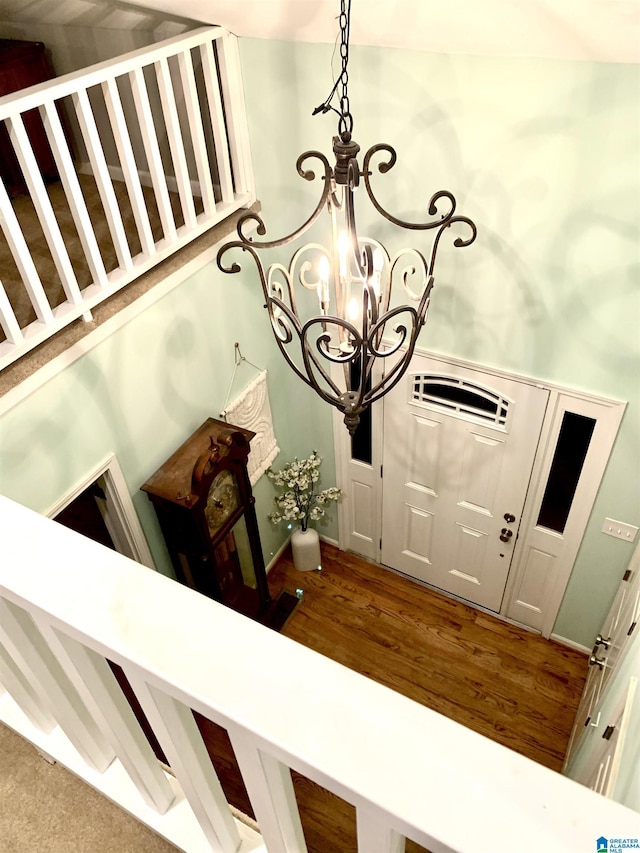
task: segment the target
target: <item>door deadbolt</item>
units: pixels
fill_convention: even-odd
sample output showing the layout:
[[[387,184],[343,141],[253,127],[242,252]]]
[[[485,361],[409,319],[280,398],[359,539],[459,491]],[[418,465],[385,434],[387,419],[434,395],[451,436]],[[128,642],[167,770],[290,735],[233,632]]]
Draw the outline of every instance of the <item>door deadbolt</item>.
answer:
[[[505,513],[504,518],[507,523],[512,523],[515,521],[515,517],[513,514],[509,513]]]
[[[500,539],[500,540],[504,542],[508,542],[513,535],[513,531],[506,529],[508,528],[503,528],[501,532]]]

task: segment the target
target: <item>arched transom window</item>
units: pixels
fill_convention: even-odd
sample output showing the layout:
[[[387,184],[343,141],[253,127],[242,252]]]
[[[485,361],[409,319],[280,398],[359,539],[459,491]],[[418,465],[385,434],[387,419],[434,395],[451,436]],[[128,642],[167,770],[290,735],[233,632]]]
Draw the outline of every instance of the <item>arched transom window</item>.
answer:
[[[411,398],[413,402],[424,403],[446,410],[450,414],[472,418],[484,423],[488,423],[504,429],[508,420],[511,401],[491,389],[476,384],[464,379],[445,375],[423,374],[414,374]]]

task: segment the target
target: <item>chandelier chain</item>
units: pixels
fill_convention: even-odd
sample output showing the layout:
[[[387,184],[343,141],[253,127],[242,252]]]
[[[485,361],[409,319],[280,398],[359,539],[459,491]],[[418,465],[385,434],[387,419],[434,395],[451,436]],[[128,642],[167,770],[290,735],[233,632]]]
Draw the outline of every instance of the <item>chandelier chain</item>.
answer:
[[[348,71],[350,30],[351,0],[340,0],[340,14],[338,18],[340,30],[340,48],[341,70],[329,94],[322,104],[316,107],[311,114],[326,113],[333,110],[339,117],[338,124],[338,130],[341,137],[345,134],[351,134],[353,129],[353,119],[350,109],[350,104],[348,92],[348,86],[349,76]],[[332,106],[331,102],[340,88],[339,109]]]
[[[341,39],[340,52],[342,63],[341,73],[339,78],[342,88],[342,92],[340,100],[340,115],[338,127],[340,135],[347,133],[351,133],[353,129],[353,119],[350,110],[350,106],[348,92],[348,82],[349,78],[348,71],[349,49],[350,21],[350,12],[351,0],[341,0],[341,10],[339,19]]]

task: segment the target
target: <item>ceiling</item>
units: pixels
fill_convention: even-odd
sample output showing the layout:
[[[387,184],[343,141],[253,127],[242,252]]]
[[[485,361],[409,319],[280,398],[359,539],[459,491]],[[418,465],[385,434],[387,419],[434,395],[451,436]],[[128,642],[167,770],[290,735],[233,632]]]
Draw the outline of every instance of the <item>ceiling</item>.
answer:
[[[538,56],[577,60],[640,63],[640,0],[474,0],[353,0],[351,43],[398,47],[435,52],[506,56]],[[222,25],[240,36],[316,42],[334,42],[337,32],[338,0],[138,0],[134,3],[105,0],[3,0],[0,18],[104,27],[145,27],[151,19],[143,9],[160,11],[175,21],[182,19]]]

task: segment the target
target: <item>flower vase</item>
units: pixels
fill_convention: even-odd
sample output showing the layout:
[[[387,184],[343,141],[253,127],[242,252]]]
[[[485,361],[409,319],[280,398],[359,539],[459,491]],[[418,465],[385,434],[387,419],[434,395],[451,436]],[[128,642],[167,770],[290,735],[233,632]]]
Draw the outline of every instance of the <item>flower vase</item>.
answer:
[[[301,571],[313,571],[321,568],[321,557],[319,536],[316,530],[308,527],[305,531],[298,527],[292,532],[291,541],[293,560],[295,568]]]

